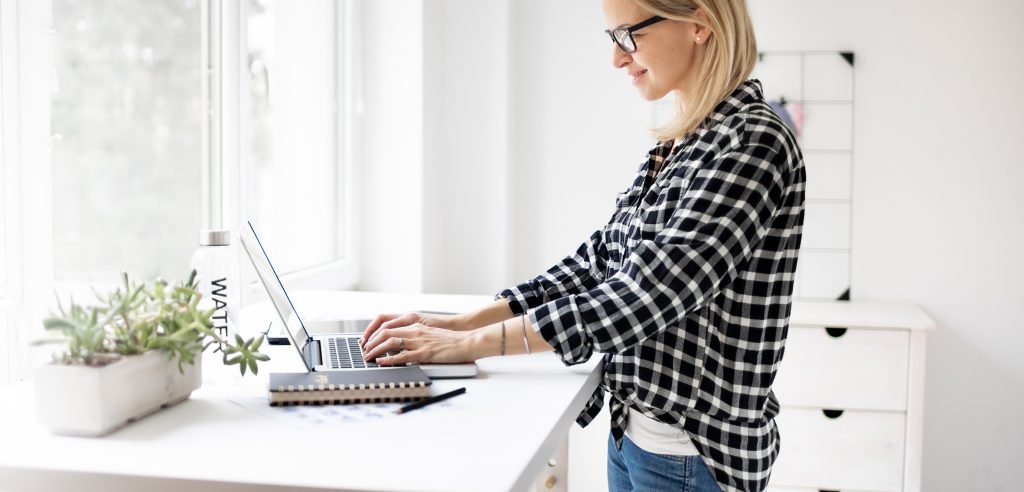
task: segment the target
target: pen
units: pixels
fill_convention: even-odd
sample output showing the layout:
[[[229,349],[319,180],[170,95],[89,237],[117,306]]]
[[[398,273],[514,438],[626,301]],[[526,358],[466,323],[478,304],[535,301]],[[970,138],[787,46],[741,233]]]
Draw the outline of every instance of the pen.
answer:
[[[466,392],[466,388],[462,387],[455,390],[420,401],[406,405],[397,410],[396,414],[401,414],[410,411],[421,408],[428,405],[439,402],[452,397],[462,394]]]

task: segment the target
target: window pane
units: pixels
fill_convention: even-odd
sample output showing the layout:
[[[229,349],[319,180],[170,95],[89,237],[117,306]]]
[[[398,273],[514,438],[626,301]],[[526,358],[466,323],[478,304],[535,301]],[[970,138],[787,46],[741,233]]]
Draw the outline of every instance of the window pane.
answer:
[[[189,257],[196,247],[201,218],[202,97],[201,92],[201,3],[197,0],[53,0],[55,80],[51,106],[52,130],[61,137],[53,149],[54,241],[54,271],[57,282],[114,282],[120,270],[142,279],[160,275],[168,279],[182,279],[189,269]]]
[[[289,272],[336,261],[341,255],[337,232],[342,224],[340,212],[341,202],[339,143],[339,65],[336,3],[332,0],[277,1],[271,0],[253,0],[249,3],[247,25],[250,99],[249,104],[249,147],[245,210],[265,242],[277,269]]]

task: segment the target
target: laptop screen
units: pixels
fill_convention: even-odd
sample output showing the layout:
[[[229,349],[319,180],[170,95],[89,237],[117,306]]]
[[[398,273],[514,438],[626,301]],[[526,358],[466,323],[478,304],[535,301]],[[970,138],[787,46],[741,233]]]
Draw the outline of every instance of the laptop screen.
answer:
[[[301,358],[309,371],[314,371],[305,357],[307,343],[311,343],[311,339],[282,283],[251,223],[247,220],[241,228],[240,234],[241,242],[254,267],[261,282],[264,286],[273,305],[284,324],[293,346],[298,350]]]

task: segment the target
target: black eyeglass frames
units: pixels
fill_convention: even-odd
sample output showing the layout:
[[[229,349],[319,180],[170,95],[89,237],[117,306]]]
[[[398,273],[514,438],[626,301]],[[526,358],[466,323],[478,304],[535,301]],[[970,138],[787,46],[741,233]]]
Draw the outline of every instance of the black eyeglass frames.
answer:
[[[635,52],[637,48],[633,36],[633,32],[644,28],[666,19],[659,16],[653,16],[645,20],[631,26],[623,27],[612,30],[605,30],[615,44],[626,53],[631,53]]]

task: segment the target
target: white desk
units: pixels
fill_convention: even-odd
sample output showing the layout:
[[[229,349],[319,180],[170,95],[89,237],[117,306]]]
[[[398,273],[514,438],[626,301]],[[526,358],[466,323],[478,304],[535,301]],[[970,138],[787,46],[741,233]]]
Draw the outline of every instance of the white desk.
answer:
[[[475,379],[435,381],[435,394],[465,385],[467,394],[451,399],[444,411],[420,411],[351,423],[297,427],[236,404],[239,399],[265,396],[266,370],[242,385],[206,384],[185,402],[147,417],[101,439],[56,437],[34,423],[31,383],[22,383],[0,391],[0,490],[145,490],[149,491],[324,490],[522,491],[531,487],[599,382],[598,359],[567,369],[552,352],[532,355],[479,360],[481,374]],[[491,298],[471,296],[403,295],[321,292],[295,296],[298,309],[346,306],[345,312],[360,315],[415,309],[463,311],[487,304]],[[272,349],[273,364],[301,364],[291,347],[281,346]],[[243,312],[245,323],[264,323],[267,305]]]

